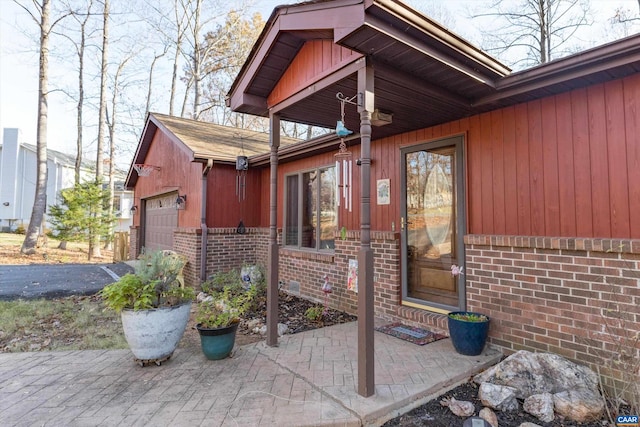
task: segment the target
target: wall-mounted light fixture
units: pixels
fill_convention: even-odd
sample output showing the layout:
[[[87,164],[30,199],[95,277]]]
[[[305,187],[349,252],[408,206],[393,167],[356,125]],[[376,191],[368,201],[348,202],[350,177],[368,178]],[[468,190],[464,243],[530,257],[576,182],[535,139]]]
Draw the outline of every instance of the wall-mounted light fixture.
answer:
[[[10,202],[3,202],[4,207],[5,206],[9,206],[10,204]]]
[[[187,207],[186,206],[187,195],[178,195],[177,199],[176,200],[176,210],[183,210]]]
[[[135,205],[130,208],[130,213],[133,215],[137,213],[138,207]]]

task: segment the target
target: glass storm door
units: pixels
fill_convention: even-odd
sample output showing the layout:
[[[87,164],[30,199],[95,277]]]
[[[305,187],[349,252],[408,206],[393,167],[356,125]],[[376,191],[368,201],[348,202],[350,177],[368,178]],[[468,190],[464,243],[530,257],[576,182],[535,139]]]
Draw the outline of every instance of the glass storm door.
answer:
[[[465,228],[464,207],[464,182],[462,154],[463,137],[456,137],[401,149],[403,195],[401,209],[402,253],[402,266],[403,280],[402,301],[404,305],[428,308],[438,311],[447,311],[464,308],[464,276],[452,276],[451,265],[464,266],[464,246],[462,240]]]

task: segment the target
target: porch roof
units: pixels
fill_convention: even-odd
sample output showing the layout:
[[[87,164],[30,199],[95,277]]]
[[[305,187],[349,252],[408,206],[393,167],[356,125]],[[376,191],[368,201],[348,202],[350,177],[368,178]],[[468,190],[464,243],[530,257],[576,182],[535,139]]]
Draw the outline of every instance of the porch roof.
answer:
[[[332,128],[340,117],[336,93],[341,92],[347,97],[357,93],[357,71],[361,58],[331,76],[326,76],[277,105],[267,105],[267,98],[307,40],[326,39],[366,56],[375,69],[375,107],[381,111],[393,113],[393,124],[373,128],[374,139],[440,124],[499,108],[622,77],[640,71],[640,34],[524,71],[511,74],[507,67],[431,19],[397,0],[316,0],[292,5],[283,5],[275,8],[248,58],[228,93],[227,103],[233,110],[266,117],[271,109],[284,120]],[[355,108],[347,108],[345,120],[352,127],[360,122]]]

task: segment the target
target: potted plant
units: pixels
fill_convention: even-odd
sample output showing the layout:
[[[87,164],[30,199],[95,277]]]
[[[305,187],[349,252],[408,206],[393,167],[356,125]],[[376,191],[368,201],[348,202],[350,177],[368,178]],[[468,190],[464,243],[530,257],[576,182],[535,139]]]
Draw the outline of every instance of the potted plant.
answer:
[[[236,288],[228,287],[216,294],[212,298],[199,303],[196,318],[196,328],[200,335],[202,350],[208,360],[220,360],[229,356],[234,346],[236,333],[241,317],[246,311],[250,303],[252,293]]]
[[[143,366],[153,363],[159,364],[171,357],[186,328],[189,319],[191,304],[194,297],[194,290],[184,286],[181,277],[185,262],[184,258],[171,251],[158,251],[141,256],[135,268],[135,273],[125,275],[116,282],[106,286],[100,293],[107,307],[121,313],[121,318],[126,340],[137,362]]]
[[[474,356],[480,354],[484,348],[488,334],[490,320],[488,316],[479,313],[462,311],[452,312],[448,314],[448,327],[451,340],[454,347],[457,352],[464,355]]]
[[[266,299],[266,289],[265,276],[261,266],[244,266],[241,271],[233,270],[226,272],[217,272],[202,284],[203,293],[210,296],[199,304],[196,315],[197,329],[201,338],[201,346],[206,357],[211,360],[219,360],[229,356],[234,346],[236,333],[241,317],[250,312],[255,312]]]

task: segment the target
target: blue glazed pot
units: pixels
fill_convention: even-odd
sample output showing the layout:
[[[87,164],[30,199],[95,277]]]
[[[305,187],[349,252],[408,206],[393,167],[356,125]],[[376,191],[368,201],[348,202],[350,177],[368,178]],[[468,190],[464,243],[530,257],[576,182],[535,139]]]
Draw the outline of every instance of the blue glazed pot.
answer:
[[[230,326],[212,329],[204,328],[199,324],[196,327],[200,334],[201,344],[203,352],[208,360],[220,360],[229,356],[234,346],[236,333],[238,327],[238,323],[235,323]]]
[[[488,334],[489,328],[489,319],[487,316],[485,321],[475,321],[459,320],[451,317],[452,315],[461,314],[472,314],[480,316],[480,313],[466,312],[453,312],[448,314],[448,325],[450,338],[454,347],[457,352],[464,355],[473,356],[481,354],[484,348]]]

